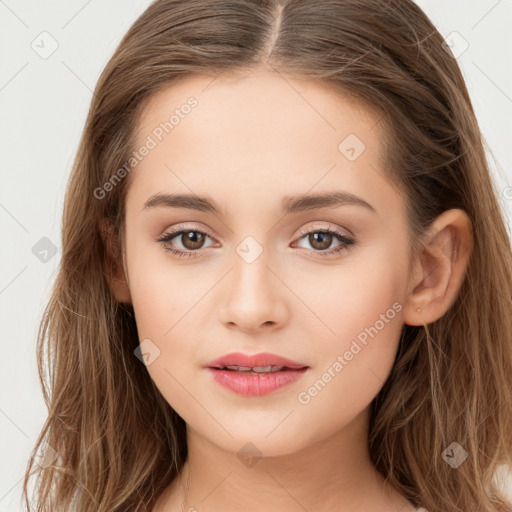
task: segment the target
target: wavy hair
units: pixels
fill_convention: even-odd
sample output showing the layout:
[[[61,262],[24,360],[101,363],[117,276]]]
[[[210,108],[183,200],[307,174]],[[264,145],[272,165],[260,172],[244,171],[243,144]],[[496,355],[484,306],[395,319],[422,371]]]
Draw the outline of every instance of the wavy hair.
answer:
[[[100,200],[96,193],[132,155],[138,119],[149,99],[157,92],[191,76],[241,72],[261,67],[316,82],[335,92],[354,97],[378,113],[385,137],[382,167],[404,194],[412,252],[435,218],[450,208],[462,208],[471,219],[475,242],[464,280],[453,306],[439,320],[423,326],[404,325],[392,373],[371,405],[369,436],[370,457],[378,470],[407,500],[432,512],[502,512],[512,510],[495,478],[499,468],[512,462],[512,258],[510,241],[500,207],[500,193],[491,178],[483,139],[458,63],[425,13],[412,0],[154,0],[125,34],[98,80],[66,190],[62,222],[62,254],[60,265],[38,332],[37,353],[38,369],[48,414],[28,463],[22,487],[27,509],[48,512],[139,512],[150,510],[157,497],[179,472],[187,456],[185,423],[158,391],[146,369],[133,354],[139,343],[132,306],[116,301],[108,282],[116,259],[123,254],[125,196],[132,177],[128,174]],[[467,460],[455,470],[443,460],[443,451],[456,441],[468,452]],[[100,228],[102,219],[110,219],[117,250],[109,252]],[[32,478],[37,478],[33,496],[28,496]],[[37,455],[47,454],[36,466]]]

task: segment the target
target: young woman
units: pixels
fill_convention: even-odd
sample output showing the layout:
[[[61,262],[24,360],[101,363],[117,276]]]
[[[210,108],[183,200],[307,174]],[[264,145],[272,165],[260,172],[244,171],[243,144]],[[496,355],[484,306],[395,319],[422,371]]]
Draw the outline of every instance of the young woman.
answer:
[[[43,462],[29,461],[24,486],[27,508],[41,511],[114,512],[308,511],[395,512],[512,511],[501,492],[498,471],[512,462],[512,260],[509,239],[487,163],[481,134],[458,64],[427,16],[410,0],[268,0],[157,0],[141,15],[122,40],[98,82],[65,198],[61,268],[38,337],[40,376],[48,365],[49,381],[41,380],[50,413],[34,450],[45,454]],[[37,490],[29,497],[28,482],[36,474]]]

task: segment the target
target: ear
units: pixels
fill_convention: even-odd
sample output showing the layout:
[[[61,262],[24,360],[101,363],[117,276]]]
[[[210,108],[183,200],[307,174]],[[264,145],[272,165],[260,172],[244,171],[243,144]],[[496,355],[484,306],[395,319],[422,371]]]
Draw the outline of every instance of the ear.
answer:
[[[124,303],[131,304],[131,296],[128,284],[127,275],[120,257],[121,253],[119,249],[112,224],[107,217],[100,220],[100,230],[105,247],[106,261],[106,267],[104,271],[111,291],[118,301]]]
[[[409,286],[410,291],[405,302],[404,311],[404,322],[412,326],[432,323],[444,315],[455,302],[464,279],[469,261],[473,248],[473,234],[471,221],[466,212],[460,209],[452,209],[446,211],[436,218],[423,240],[420,253],[415,255]]]

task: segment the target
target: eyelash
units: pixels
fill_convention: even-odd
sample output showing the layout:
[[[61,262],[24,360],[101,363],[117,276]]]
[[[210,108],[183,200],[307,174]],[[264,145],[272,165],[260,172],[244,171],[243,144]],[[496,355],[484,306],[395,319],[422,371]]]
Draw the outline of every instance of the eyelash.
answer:
[[[324,229],[314,228],[312,229],[300,231],[298,240],[309,234],[314,233],[331,234],[338,238],[341,244],[331,249],[322,251],[320,250],[312,250],[311,252],[317,253],[323,256],[327,256],[345,251],[351,251],[356,244],[356,240],[347,236],[340,232],[334,229]],[[156,241],[162,243],[164,250],[179,258],[185,258],[196,257],[195,253],[199,253],[200,249],[183,251],[174,249],[168,245],[171,240],[184,233],[194,232],[213,238],[203,231],[191,228],[183,228],[182,226],[178,226],[174,231],[165,234]]]

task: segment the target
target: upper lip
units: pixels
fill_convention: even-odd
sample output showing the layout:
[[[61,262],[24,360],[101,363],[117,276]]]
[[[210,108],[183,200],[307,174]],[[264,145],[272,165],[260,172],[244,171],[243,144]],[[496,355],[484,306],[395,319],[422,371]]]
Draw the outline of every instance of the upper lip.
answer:
[[[227,354],[205,364],[205,367],[210,368],[219,368],[227,366],[257,367],[276,366],[283,366],[292,369],[299,369],[308,367],[309,366],[271,353],[262,353],[251,355],[236,352],[234,353]]]

